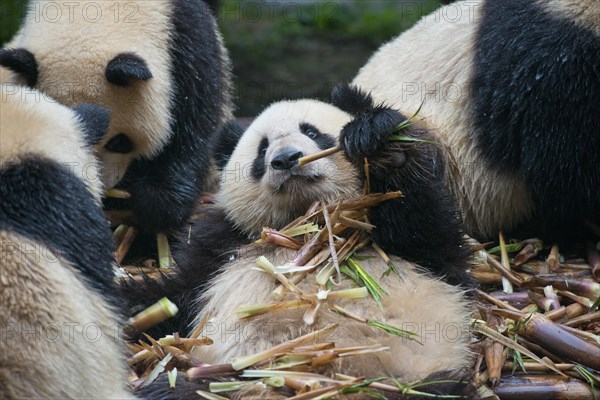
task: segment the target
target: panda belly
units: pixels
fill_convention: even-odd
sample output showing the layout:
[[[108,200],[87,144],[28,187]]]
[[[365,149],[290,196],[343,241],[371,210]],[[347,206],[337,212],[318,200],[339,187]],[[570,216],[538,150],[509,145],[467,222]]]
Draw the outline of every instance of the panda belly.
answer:
[[[377,354],[383,364],[372,355],[355,356],[337,361],[327,372],[341,372],[348,375],[373,377],[388,376],[387,370],[407,382],[424,378],[433,372],[464,367],[469,361],[467,345],[468,331],[466,303],[460,290],[418,272],[415,265],[394,257],[393,261],[402,272],[402,280],[393,274],[380,278],[388,267],[373,251],[366,251],[360,254],[372,257],[361,262],[362,267],[375,278],[389,294],[382,301],[382,308],[371,299],[355,300],[335,300],[337,304],[354,314],[420,333],[422,345],[372,328],[365,324],[339,315],[324,305],[320,309],[315,326],[307,326],[302,319],[305,308],[265,314],[248,320],[239,320],[235,312],[239,306],[274,302],[272,292],[277,286],[275,281],[265,273],[254,270],[256,257],[245,257],[224,266],[221,273],[216,276],[199,300],[205,305],[199,314],[198,319],[209,313],[211,317],[203,333],[214,341],[212,345],[195,348],[193,355],[203,362],[218,364],[230,362],[232,358],[254,354],[334,323],[338,324],[338,328],[328,336],[320,338],[318,342],[334,342],[337,348],[378,344],[389,347],[389,351]],[[312,273],[297,286],[305,293],[316,293],[319,288]],[[281,265],[292,257],[292,252],[279,249],[271,261],[276,265]],[[337,289],[354,287],[345,278]]]
[[[376,103],[385,103],[410,116],[422,106],[418,119],[439,139],[447,150],[449,160],[448,177],[449,185],[457,198],[468,233],[478,237],[496,237],[499,229],[510,230],[520,222],[529,219],[534,209],[533,201],[523,180],[514,173],[494,169],[484,164],[485,159],[480,152],[477,141],[468,134],[473,130],[469,95],[470,81],[473,71],[473,50],[482,7],[466,2],[458,2],[425,18],[414,27],[380,49],[359,72],[352,83],[372,94]],[[463,18],[453,23],[448,23],[444,15],[451,15],[451,11],[458,8],[463,11]],[[461,43],[461,46],[450,45],[444,38],[452,38],[452,43]]]
[[[0,242],[2,250],[0,273],[0,292],[2,339],[0,343],[0,398],[106,398],[133,399],[125,384],[126,373],[124,355],[119,345],[115,313],[100,295],[88,289],[78,277],[73,269],[46,247],[23,236],[0,230]]]

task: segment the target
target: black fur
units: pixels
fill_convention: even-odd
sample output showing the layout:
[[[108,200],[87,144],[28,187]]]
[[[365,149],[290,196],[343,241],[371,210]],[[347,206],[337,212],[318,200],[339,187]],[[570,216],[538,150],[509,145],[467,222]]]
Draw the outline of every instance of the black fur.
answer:
[[[134,150],[134,145],[130,139],[124,134],[120,133],[111,138],[105,145],[104,148],[109,151],[115,153],[125,154],[129,153]]]
[[[253,162],[251,171],[252,177],[256,180],[260,180],[266,171],[265,160],[265,152],[269,145],[268,139],[264,137],[261,141],[257,150],[257,156]]]
[[[331,98],[333,105],[346,112],[353,115],[359,115],[372,109],[374,106],[373,100],[370,94],[367,94],[355,86],[346,84],[338,84],[333,88]]]
[[[389,137],[393,129],[406,118],[397,111],[380,106],[358,116],[343,128],[340,138],[340,145],[350,159],[362,173],[365,156],[370,161],[370,191],[383,193],[401,190],[405,197],[388,201],[372,209],[370,214],[371,222],[377,227],[373,232],[374,239],[385,251],[416,263],[439,276],[444,276],[449,283],[466,287],[472,284],[466,271],[469,252],[463,239],[462,224],[455,201],[445,183],[444,176],[444,160],[435,144],[390,142]],[[403,135],[425,140],[433,140],[427,131],[413,127],[401,131]]]
[[[211,146],[216,165],[219,170],[223,170],[227,163],[240,138],[241,138],[245,130],[235,121],[229,121],[221,128],[215,136]]]
[[[114,285],[111,261],[114,260],[112,240],[106,218],[82,181],[64,166],[42,158],[31,157],[18,163],[3,165],[0,171],[0,230],[17,233],[47,247],[61,260],[65,260],[77,270],[90,287],[109,300],[114,299]],[[36,256],[50,258],[50,255],[37,253]],[[37,252],[41,249],[29,249]]]
[[[160,282],[148,279],[143,283],[124,281],[121,287],[122,297],[126,299],[130,307],[143,306],[131,311],[138,311],[154,303],[165,296],[175,303],[180,311],[175,317],[146,332],[156,338],[179,332],[186,336],[190,328],[189,324],[196,315],[199,306],[195,301],[209,277],[217,271],[239,247],[248,242],[247,238],[236,230],[226,219],[223,211],[216,207],[206,209],[200,219],[191,224],[191,229],[183,229],[180,238],[180,243],[175,247],[173,252],[178,269],[176,274],[164,276]]]
[[[0,49],[0,65],[9,69],[21,76],[26,82],[28,86],[33,87],[37,83],[38,75],[38,66],[34,55],[26,49],[20,48],[18,49]]]
[[[207,5],[199,1],[175,0],[173,4],[172,37],[170,52],[172,64],[170,69],[174,83],[171,108],[172,116],[172,136],[170,142],[156,158],[135,160],[130,166],[120,186],[126,187],[133,197],[129,202],[135,216],[136,222],[142,229],[149,232],[166,231],[182,226],[191,214],[199,194],[203,190],[210,166],[209,149],[209,140],[224,119],[224,108],[229,107],[229,89],[226,77],[230,67],[222,62],[216,34],[217,26],[210,10]]]
[[[210,8],[212,12],[216,15],[218,14],[220,7],[221,0],[203,0]]]
[[[478,29],[471,91],[474,135],[488,162],[479,168],[496,168],[512,172],[523,178],[533,195],[544,239],[563,241],[575,240],[581,237],[584,220],[600,221],[600,177],[599,171],[600,158],[600,35],[571,22],[563,13],[552,14],[535,1],[508,0],[504,1],[486,1],[483,10],[483,18]]]
[[[108,130],[110,122],[110,116],[111,114],[109,110],[90,104],[83,104],[73,108],[80,120],[82,125],[82,129],[86,142],[88,146],[94,146],[99,143]]]
[[[133,53],[121,53],[116,56],[110,61],[109,61],[105,70],[105,76],[108,82],[116,85],[125,87],[137,81],[145,81],[151,79],[153,76],[147,65],[145,60]]]

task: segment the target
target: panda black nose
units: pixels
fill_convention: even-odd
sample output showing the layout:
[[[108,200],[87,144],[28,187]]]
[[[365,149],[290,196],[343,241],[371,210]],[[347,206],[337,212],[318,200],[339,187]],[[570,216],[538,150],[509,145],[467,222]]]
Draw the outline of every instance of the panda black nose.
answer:
[[[272,158],[271,165],[273,169],[278,170],[290,170],[294,166],[298,164],[298,159],[302,157],[303,153],[299,151],[285,151]]]

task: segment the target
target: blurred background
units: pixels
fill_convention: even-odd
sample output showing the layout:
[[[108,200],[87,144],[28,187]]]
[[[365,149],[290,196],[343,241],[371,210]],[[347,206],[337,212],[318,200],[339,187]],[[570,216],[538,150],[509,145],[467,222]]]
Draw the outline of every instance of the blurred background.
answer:
[[[218,21],[234,66],[237,112],[237,117],[251,117],[256,115],[270,103],[279,99],[307,97],[322,99],[328,99],[331,87],[336,83],[351,80],[359,69],[379,46],[413,25],[424,15],[429,13],[448,1],[432,0],[222,0],[218,2]],[[6,43],[17,30],[27,5],[27,0],[0,0],[0,45]],[[214,5],[218,0],[205,0]]]

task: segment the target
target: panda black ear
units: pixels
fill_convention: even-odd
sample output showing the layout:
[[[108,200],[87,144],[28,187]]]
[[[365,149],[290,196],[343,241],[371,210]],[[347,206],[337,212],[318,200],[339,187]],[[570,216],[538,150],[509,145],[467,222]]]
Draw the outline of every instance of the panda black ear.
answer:
[[[110,110],[90,104],[82,104],[74,108],[75,113],[78,115],[83,129],[83,133],[87,144],[91,147],[99,143],[108,130],[110,122]]]
[[[11,70],[25,80],[26,84],[31,87],[34,87],[38,79],[38,66],[34,55],[29,51],[23,48],[16,49],[0,49],[0,65],[5,67]]]
[[[105,70],[105,76],[108,82],[120,86],[128,86],[135,81],[145,81],[151,79],[153,76],[144,59],[132,53],[120,53],[110,61],[109,61]]]
[[[370,94],[367,94],[357,87],[349,84],[338,84],[333,88],[331,98],[332,96],[332,104],[342,110],[355,116],[366,112],[374,108],[373,100]]]
[[[240,138],[241,138],[245,131],[241,125],[235,121],[229,121],[223,125],[216,134],[212,142],[212,152],[218,169],[222,171],[225,167]]]

